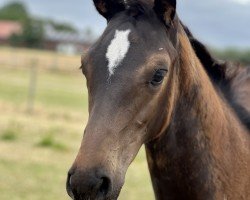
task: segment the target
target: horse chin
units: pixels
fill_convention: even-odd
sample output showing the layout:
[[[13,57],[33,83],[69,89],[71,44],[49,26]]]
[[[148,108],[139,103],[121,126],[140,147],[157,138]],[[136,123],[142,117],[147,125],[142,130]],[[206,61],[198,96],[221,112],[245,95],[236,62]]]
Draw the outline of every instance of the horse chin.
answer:
[[[120,194],[121,190],[123,186],[123,184],[118,185],[120,186],[117,185],[115,188],[114,187],[112,191],[110,191],[109,195],[108,193],[106,197],[102,199],[98,199],[98,198],[95,200],[117,200]]]

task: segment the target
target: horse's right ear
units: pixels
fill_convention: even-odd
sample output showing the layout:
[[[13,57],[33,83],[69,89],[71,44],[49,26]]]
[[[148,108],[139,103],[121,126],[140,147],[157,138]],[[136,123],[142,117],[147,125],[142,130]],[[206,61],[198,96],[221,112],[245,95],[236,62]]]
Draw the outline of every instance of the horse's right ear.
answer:
[[[120,0],[93,0],[96,8],[99,13],[109,21],[115,14],[124,10],[125,10],[125,8],[124,1]]]
[[[176,13],[176,0],[155,0],[154,5],[154,10],[161,20],[168,26],[172,23],[175,17]]]

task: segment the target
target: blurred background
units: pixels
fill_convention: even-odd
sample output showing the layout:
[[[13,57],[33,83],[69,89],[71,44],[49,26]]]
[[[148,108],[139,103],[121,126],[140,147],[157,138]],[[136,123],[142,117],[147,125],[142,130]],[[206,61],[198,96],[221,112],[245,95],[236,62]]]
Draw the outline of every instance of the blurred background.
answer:
[[[67,172],[77,154],[88,115],[87,110],[87,94],[84,77],[79,69],[81,56],[92,44],[105,28],[105,20],[97,14],[91,0],[60,1],[56,0],[24,0],[20,1],[0,0],[0,173],[0,200],[37,200],[68,199],[65,189],[65,180]],[[240,62],[244,65],[250,65],[250,0],[212,0],[208,1],[192,0],[178,0],[178,13],[183,22],[188,26],[195,36],[205,43],[218,58]],[[119,199],[123,200],[154,199],[143,148],[127,173],[126,183]]]

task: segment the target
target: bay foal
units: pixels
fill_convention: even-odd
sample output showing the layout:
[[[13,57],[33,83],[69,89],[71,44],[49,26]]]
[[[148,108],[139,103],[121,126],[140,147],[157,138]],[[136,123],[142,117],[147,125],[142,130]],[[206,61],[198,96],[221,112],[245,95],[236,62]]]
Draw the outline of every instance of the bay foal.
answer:
[[[221,200],[250,199],[250,137],[248,128],[239,118],[218,87],[212,82],[197,56],[176,14],[176,0],[156,0],[153,7],[140,1],[94,0],[95,5],[100,14],[107,19],[108,25],[103,34],[84,59],[82,63],[82,71],[86,77],[89,94],[89,118],[80,150],[68,174],[67,185],[67,191],[72,198],[77,200],[86,199],[117,199],[123,184],[127,168],[133,160],[141,146],[145,143],[148,163],[156,199],[161,200],[208,200],[212,199]]]

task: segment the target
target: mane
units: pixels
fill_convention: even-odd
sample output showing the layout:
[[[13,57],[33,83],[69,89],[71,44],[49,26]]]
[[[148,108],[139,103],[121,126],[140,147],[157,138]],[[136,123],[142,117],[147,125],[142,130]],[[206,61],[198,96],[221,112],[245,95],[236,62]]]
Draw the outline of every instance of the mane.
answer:
[[[246,106],[248,105],[243,105],[237,101],[236,96],[233,94],[239,90],[239,88],[232,85],[237,81],[239,82],[239,77],[246,71],[246,75],[250,74],[250,70],[246,70],[241,65],[230,62],[221,61],[213,57],[207,48],[200,41],[196,39],[187,27],[181,22],[182,27],[183,26],[184,30],[187,35],[192,46],[197,56],[207,73],[209,77],[214,84],[214,85],[218,87],[228,102],[235,112],[242,123],[250,130],[250,112],[247,111]],[[242,77],[240,81],[247,81]]]

